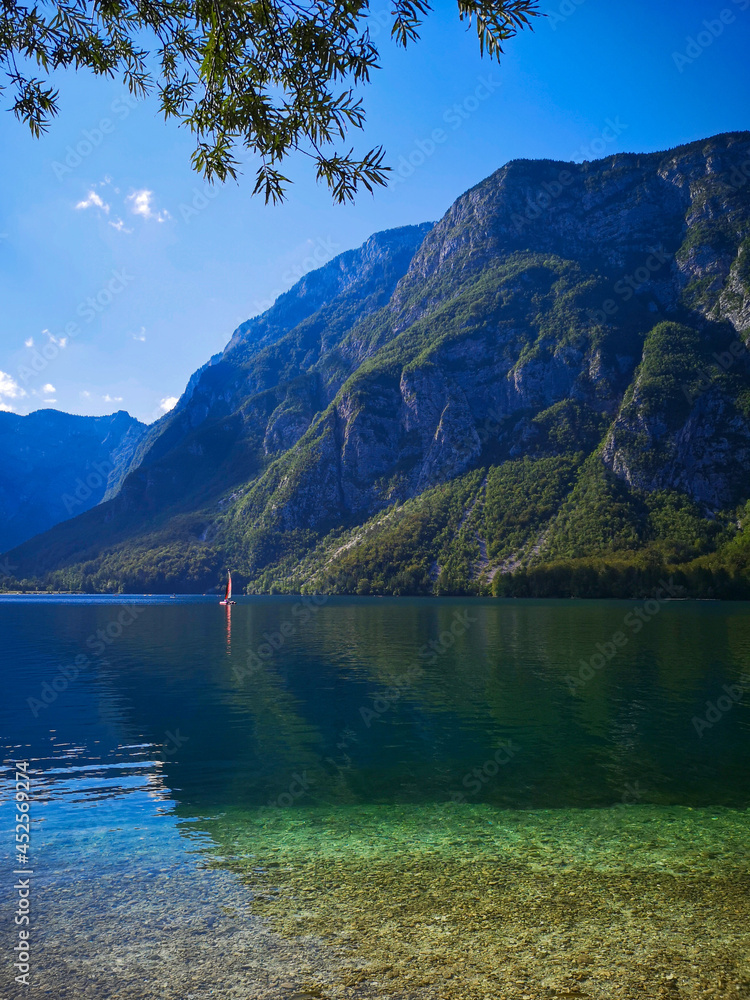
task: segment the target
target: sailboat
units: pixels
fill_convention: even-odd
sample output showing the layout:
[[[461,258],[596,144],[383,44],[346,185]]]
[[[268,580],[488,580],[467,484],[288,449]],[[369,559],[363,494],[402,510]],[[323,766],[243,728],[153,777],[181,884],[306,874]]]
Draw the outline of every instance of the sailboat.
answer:
[[[224,599],[220,601],[220,605],[234,605],[237,603],[231,599],[232,595],[232,583],[231,572],[228,572],[228,579],[226,587],[225,595]]]

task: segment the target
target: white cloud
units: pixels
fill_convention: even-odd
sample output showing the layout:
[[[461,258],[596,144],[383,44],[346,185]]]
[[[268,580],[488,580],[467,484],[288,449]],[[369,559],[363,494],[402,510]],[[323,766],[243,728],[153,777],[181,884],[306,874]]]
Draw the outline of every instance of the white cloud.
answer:
[[[20,398],[26,395],[25,390],[19,386],[10,374],[0,371],[0,394],[9,398]]]
[[[89,191],[87,198],[77,203],[75,207],[78,210],[84,210],[94,206],[102,210],[107,214],[110,210],[110,206],[102,200],[102,198],[93,189]]]
[[[30,348],[34,346],[34,341],[33,337],[29,337],[31,338],[27,338],[24,342],[24,345],[28,348]]]
[[[119,232],[130,233],[134,231],[126,227],[122,219],[118,218],[114,221],[110,221],[109,225]]]
[[[171,411],[178,402],[178,397],[171,396],[165,398],[161,400],[160,405],[160,409],[165,413]]]
[[[54,398],[47,398],[42,401],[46,404],[53,404],[57,402],[58,401]]]
[[[0,402],[0,412],[13,412],[13,408],[9,405],[1,401]]]
[[[82,390],[79,394],[81,398],[88,399],[92,396],[90,392],[86,390]]]
[[[142,189],[133,192],[126,197],[126,201],[131,202],[131,210],[134,214],[139,215],[148,220],[154,219],[158,222],[162,222],[171,217],[166,210],[162,212],[155,212],[152,207],[153,192],[146,189]]]
[[[55,388],[52,384],[48,383],[42,387],[42,393],[47,394],[52,394],[56,392]]]
[[[68,338],[66,337],[57,338],[46,329],[41,332],[47,335],[49,341],[57,346],[62,349],[64,349],[68,342]]]
[[[103,396],[103,400],[108,403],[118,403],[123,401],[123,397],[114,397],[107,394]]]
[[[145,327],[141,327],[140,332],[132,334],[133,339],[140,342],[146,342]]]
[[[12,406],[5,400],[14,400],[22,398],[27,395],[25,390],[19,386],[15,380],[10,374],[0,371],[0,409],[7,411],[12,411]]]

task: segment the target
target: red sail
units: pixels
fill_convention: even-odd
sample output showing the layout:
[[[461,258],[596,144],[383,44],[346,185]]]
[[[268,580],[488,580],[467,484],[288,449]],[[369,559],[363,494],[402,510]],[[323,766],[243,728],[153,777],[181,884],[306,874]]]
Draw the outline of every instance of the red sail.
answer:
[[[231,573],[228,573],[228,580],[226,588],[225,596],[225,600],[230,600],[232,592],[232,588]]]

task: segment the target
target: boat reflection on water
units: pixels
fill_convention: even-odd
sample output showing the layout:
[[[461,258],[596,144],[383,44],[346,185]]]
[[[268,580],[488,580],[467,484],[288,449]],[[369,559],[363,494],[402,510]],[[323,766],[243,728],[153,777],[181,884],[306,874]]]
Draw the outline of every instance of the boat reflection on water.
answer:
[[[226,606],[226,652],[228,656],[231,656],[231,635],[232,627],[231,622],[232,606],[228,603]]]

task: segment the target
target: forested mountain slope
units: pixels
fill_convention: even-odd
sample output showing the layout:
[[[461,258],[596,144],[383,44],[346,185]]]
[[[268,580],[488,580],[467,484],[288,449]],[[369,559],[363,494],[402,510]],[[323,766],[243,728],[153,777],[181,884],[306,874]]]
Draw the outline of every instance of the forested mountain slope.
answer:
[[[12,553],[24,574],[74,588],[193,589],[215,585],[228,564],[250,591],[314,589],[366,593],[637,593],[662,572],[676,573],[685,592],[726,596],[748,591],[747,529],[750,451],[750,134],[737,132],[653,155],[624,154],[580,165],[546,161],[513,161],[459,198],[436,226],[386,232],[307,277],[264,315],[238,329],[225,352],[195,377],[177,409],[152,429],[117,497]]]

